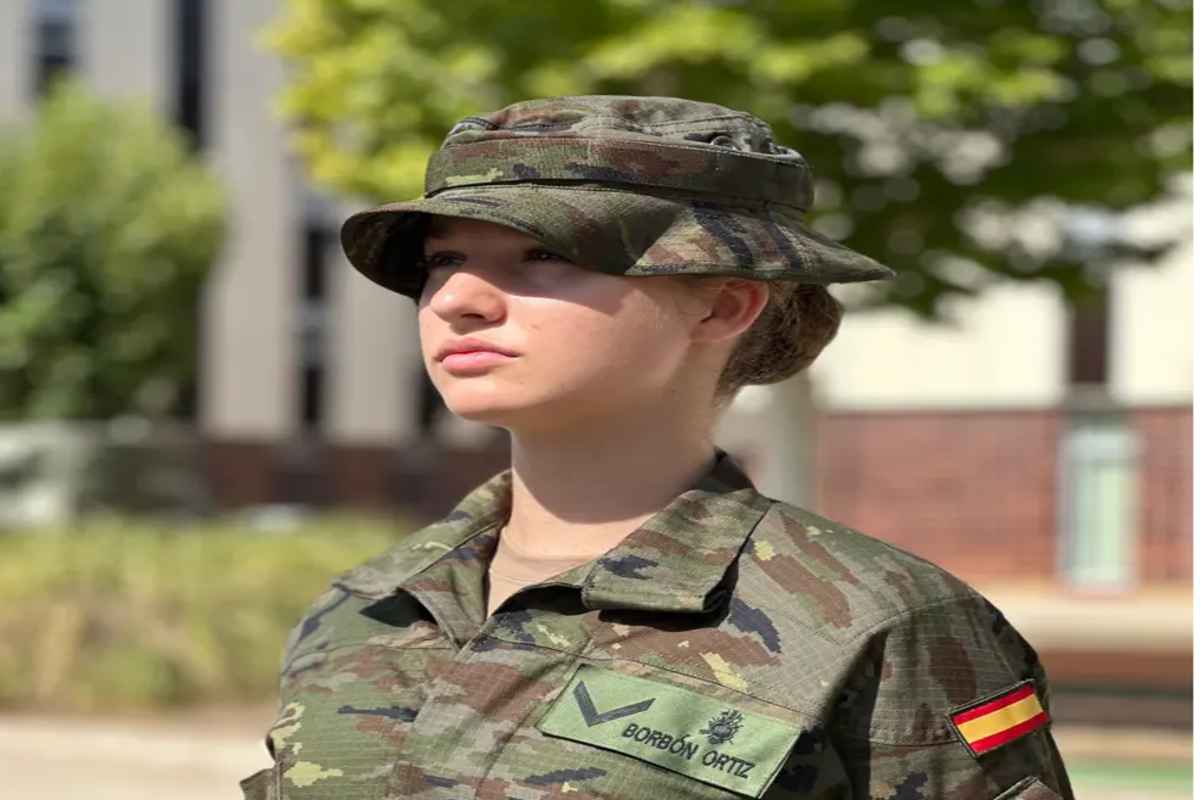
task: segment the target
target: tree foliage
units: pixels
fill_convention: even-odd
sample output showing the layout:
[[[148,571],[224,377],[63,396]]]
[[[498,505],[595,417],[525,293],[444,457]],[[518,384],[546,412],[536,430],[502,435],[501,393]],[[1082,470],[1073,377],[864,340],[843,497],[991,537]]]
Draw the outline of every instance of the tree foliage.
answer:
[[[0,312],[0,419],[52,417],[102,419],[121,413],[170,411],[194,368],[195,311],[206,272],[216,256],[224,232],[223,199],[216,180],[191,156],[181,135],[147,109],[102,105],[74,83],[59,83],[40,107],[32,127],[5,131],[0,143]]]
[[[499,4],[477,0],[290,0],[266,40],[293,65],[292,81],[281,98],[282,113],[295,124],[295,143],[318,182],[378,201],[418,195],[426,159],[454,121],[528,97],[594,93],[684,96],[750,110],[771,122],[779,139],[806,154],[819,178],[813,225],[901,271],[900,280],[881,283],[869,302],[893,302],[934,317],[942,296],[971,293],[998,279],[1051,279],[1073,298],[1087,295],[1090,274],[1122,257],[1152,252],[1116,236],[1074,236],[1070,225],[1054,225],[1038,243],[1017,235],[1023,209],[1045,224],[1043,209],[1079,206],[1114,212],[1153,200],[1191,163],[1191,6],[1184,0],[941,0],[574,0],[570,3]]]

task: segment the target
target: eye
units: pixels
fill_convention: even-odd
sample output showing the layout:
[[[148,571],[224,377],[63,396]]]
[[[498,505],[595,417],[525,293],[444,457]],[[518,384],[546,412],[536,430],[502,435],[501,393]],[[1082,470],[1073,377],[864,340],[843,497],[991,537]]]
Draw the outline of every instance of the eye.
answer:
[[[570,259],[548,250],[539,248],[530,249],[525,256],[531,260],[548,261],[560,261],[568,263],[573,263]]]
[[[422,258],[420,264],[427,270],[433,269],[446,266],[454,266],[461,262],[461,258],[455,254],[443,252],[438,252]]]

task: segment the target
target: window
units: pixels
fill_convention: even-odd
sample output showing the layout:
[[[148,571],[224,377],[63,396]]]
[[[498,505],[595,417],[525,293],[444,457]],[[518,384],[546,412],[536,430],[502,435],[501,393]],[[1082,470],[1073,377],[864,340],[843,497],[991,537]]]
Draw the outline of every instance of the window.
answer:
[[[1072,385],[1106,386],[1108,380],[1109,344],[1109,311],[1110,293],[1107,283],[1092,297],[1075,305],[1069,312],[1070,323],[1069,334],[1069,378]]]
[[[176,119],[178,124],[189,133],[192,145],[198,149],[204,146],[204,83],[206,55],[206,40],[205,33],[207,20],[205,0],[176,0],[175,6],[176,105]]]
[[[311,433],[319,432],[323,424],[326,410],[326,348],[328,307],[327,296],[327,253],[333,238],[332,230],[320,223],[310,221],[303,229],[301,292],[299,315],[299,353],[300,357],[299,390],[299,420],[302,430]]]
[[[1060,527],[1062,547],[1061,561],[1068,583],[1082,588],[1126,589],[1135,579],[1135,559],[1137,487],[1137,440],[1118,414],[1079,412],[1073,419],[1062,442],[1061,463]]]
[[[35,98],[44,96],[55,78],[76,66],[79,7],[78,0],[37,0],[34,4],[34,56],[35,60],[33,72],[34,84],[31,89]]]

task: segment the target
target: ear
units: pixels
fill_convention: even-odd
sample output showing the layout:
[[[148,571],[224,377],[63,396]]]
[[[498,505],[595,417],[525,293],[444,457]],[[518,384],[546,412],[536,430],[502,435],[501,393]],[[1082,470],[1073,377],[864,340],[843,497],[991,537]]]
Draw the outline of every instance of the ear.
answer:
[[[694,325],[692,333],[694,341],[714,343],[737,338],[752,325],[764,308],[770,298],[770,287],[763,281],[732,278],[711,283],[704,295],[707,310]]]

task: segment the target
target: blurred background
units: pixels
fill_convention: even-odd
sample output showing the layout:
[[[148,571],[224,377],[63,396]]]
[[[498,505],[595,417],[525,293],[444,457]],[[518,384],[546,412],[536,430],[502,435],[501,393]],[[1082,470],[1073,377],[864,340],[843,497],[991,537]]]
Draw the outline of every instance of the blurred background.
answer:
[[[261,739],[274,715],[275,673],[285,633],[331,577],[439,516],[470,488],[508,465],[506,433],[448,415],[422,370],[412,303],[363,280],[340,255],[337,228],[351,210],[420,194],[425,160],[456,120],[528,97],[588,93],[677,95],[744,108],[772,122],[778,140],[802,151],[818,176],[813,226],[897,269],[897,281],[833,287],[849,309],[838,337],[809,372],[779,385],[742,390],[717,438],[764,491],[900,545],[968,579],[1003,610],[1039,651],[1052,682],[1054,729],[1081,800],[1192,796],[1192,9],[1185,0],[803,0],[580,0],[534,4],[396,0],[0,0],[0,773],[16,797],[238,797],[236,781],[268,763]]]

